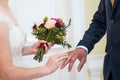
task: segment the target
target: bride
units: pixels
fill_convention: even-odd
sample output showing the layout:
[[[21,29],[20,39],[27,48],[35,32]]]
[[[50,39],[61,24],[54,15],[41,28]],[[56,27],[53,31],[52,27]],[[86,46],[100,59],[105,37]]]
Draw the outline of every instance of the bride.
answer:
[[[66,54],[57,54],[50,56],[47,63],[43,66],[31,68],[26,68],[24,64],[23,63],[22,59],[22,55],[29,55],[35,53],[36,53],[41,42],[44,43],[42,42],[47,43],[44,41],[39,41],[35,43],[31,46],[24,46],[25,41],[25,37],[26,37],[24,33],[20,27],[19,24],[12,13],[8,5],[8,0],[0,0],[0,80],[31,80],[37,78],[44,77],[42,76],[48,75],[52,73],[59,67],[63,60],[64,59],[68,57]],[[46,52],[51,46],[52,48],[52,44],[49,43],[49,46],[46,46]]]

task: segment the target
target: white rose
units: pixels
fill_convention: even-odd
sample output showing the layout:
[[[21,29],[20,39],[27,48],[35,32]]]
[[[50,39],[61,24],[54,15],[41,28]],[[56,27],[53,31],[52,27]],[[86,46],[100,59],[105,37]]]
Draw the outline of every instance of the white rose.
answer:
[[[48,20],[44,26],[48,29],[56,27],[55,26],[56,21],[54,20]]]

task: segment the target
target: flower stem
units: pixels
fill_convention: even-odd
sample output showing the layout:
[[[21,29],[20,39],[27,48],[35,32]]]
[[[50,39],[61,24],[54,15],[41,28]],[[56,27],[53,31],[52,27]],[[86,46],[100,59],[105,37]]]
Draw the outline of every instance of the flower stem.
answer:
[[[46,39],[47,42],[49,42],[49,37],[51,33],[51,30],[50,30]]]

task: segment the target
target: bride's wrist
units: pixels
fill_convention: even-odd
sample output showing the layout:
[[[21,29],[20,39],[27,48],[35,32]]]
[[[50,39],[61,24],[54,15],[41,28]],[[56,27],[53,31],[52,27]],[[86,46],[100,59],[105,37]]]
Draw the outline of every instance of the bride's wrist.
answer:
[[[47,75],[51,74],[51,72],[48,66],[46,65],[42,66],[44,67],[46,74]]]
[[[33,48],[33,46],[30,46],[30,54],[35,54]]]
[[[32,46],[24,46],[23,50],[22,51],[23,55],[29,55],[34,54],[32,48]]]

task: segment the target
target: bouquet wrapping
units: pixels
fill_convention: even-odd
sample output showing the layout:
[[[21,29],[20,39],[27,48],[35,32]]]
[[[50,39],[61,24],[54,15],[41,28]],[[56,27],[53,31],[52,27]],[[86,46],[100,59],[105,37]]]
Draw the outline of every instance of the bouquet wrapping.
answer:
[[[65,41],[66,32],[68,27],[69,25],[70,27],[71,22],[71,19],[69,19],[69,21],[68,25],[66,25],[65,24],[61,18],[52,18],[48,19],[48,17],[44,17],[43,22],[38,25],[34,24],[32,31],[32,34],[39,40],[44,40],[51,43],[63,46],[64,47],[71,48],[71,45]],[[44,43],[40,44],[39,50],[37,52],[34,57],[34,59],[38,61],[39,62],[41,62],[43,59],[43,57],[45,53],[45,46],[43,45],[47,45],[47,43]]]

